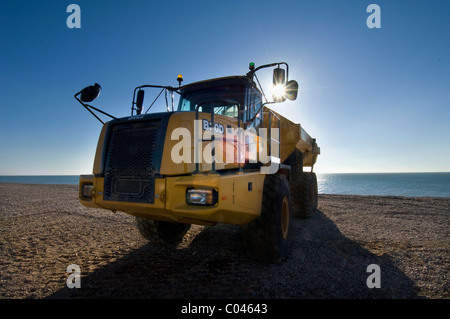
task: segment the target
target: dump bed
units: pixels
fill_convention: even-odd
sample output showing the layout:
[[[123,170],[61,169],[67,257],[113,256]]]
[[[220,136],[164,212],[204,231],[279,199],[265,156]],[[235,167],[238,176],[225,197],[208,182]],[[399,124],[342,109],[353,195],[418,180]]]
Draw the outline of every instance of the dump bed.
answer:
[[[278,113],[266,107],[265,108],[264,113],[272,112],[276,117],[272,117],[272,127],[278,127],[277,122],[279,118],[281,144],[280,149],[280,159],[282,164],[287,158],[296,148],[302,152],[303,156],[303,166],[311,167],[315,164],[317,157],[320,153],[320,149],[316,143],[315,139],[310,136],[302,127],[301,124],[294,123]]]

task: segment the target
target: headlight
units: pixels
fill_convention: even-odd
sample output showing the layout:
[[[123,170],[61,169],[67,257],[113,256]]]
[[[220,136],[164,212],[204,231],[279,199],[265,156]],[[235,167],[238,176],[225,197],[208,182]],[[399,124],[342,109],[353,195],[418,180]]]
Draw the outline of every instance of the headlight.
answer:
[[[217,202],[218,194],[216,190],[214,189],[200,189],[189,188],[187,191],[186,196],[186,200],[188,204],[196,205],[211,206],[215,205]]]
[[[91,184],[83,184],[82,189],[82,196],[85,197],[92,197],[91,194],[92,188],[93,190],[93,185]]]

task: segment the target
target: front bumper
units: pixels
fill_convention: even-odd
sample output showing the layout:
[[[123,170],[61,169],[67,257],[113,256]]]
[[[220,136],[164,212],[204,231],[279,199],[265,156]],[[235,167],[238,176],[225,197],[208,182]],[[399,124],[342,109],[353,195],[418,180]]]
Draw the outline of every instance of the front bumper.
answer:
[[[246,224],[260,215],[264,178],[264,174],[254,173],[221,175],[217,174],[164,177],[154,179],[154,203],[143,203],[127,201],[118,201],[104,200],[104,178],[85,175],[80,175],[79,194],[80,202],[87,207],[100,208],[116,211],[121,211],[135,216],[160,220],[193,224],[210,225],[217,223],[235,224],[239,225]],[[217,193],[217,202],[212,206],[203,206],[188,204],[186,200],[186,191],[192,188],[203,188],[214,189]],[[90,192],[89,196],[85,195]],[[92,185],[92,187],[85,186]]]

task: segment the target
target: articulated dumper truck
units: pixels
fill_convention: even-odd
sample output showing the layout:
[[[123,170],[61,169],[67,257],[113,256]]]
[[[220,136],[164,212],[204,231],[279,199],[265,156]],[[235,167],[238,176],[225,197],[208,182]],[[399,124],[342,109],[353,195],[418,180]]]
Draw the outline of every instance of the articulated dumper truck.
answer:
[[[100,84],[89,86],[75,94],[75,98],[103,124],[98,142],[92,174],[79,176],[79,200],[84,206],[123,212],[135,216],[139,232],[149,241],[175,243],[181,240],[192,224],[212,226],[218,223],[241,225],[244,245],[249,257],[265,262],[280,262],[289,255],[293,217],[310,217],[317,207],[317,180],[313,168],[320,150],[315,141],[302,127],[269,108],[271,104],[297,99],[298,83],[289,79],[288,63],[280,62],[255,67],[251,62],[248,74],[213,79],[182,85],[183,77],[178,75],[178,86],[142,85],[134,89],[130,116],[117,118],[89,104],[100,95]],[[270,100],[266,97],[256,74],[260,69],[273,68],[273,85]],[[167,112],[159,113],[148,112],[164,92]],[[152,89],[157,97],[144,105],[144,94]],[[174,94],[178,94],[178,108],[174,108]],[[98,113],[111,119],[104,123]]]

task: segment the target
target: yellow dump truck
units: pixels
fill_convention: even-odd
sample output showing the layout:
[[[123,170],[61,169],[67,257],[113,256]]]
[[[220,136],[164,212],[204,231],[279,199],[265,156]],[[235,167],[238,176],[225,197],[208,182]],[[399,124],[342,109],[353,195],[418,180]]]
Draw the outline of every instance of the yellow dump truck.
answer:
[[[75,94],[75,98],[103,124],[98,142],[92,174],[79,176],[79,200],[84,206],[124,212],[135,216],[140,233],[151,242],[176,242],[181,240],[192,224],[209,225],[224,223],[243,226],[243,242],[249,256],[261,261],[280,262],[289,255],[292,217],[309,217],[317,207],[317,180],[312,168],[321,149],[302,127],[270,109],[268,105],[297,99],[298,83],[288,78],[289,69],[286,62],[256,66],[251,62],[248,74],[213,79],[182,85],[183,77],[178,75],[179,87],[152,85],[141,85],[134,90],[130,117],[117,118],[88,104],[99,96],[101,88],[97,83]],[[270,100],[265,96],[255,72],[268,68],[273,68],[273,92]],[[168,112],[154,113],[147,112],[164,92]],[[144,91],[156,90],[158,96],[144,107]],[[112,119],[104,123],[97,113],[107,116]],[[178,108],[174,109],[174,94],[178,94]]]

